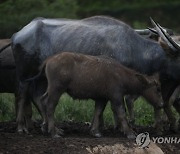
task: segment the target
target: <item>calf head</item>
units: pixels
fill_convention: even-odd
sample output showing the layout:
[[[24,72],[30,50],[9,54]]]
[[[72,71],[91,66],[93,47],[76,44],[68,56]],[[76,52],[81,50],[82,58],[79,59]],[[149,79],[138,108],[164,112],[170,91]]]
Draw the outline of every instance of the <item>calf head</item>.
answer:
[[[161,94],[160,88],[160,84],[157,79],[157,77],[153,76],[150,77],[139,74],[136,74],[137,77],[141,84],[142,89],[141,90],[140,92],[143,97],[152,105],[156,108],[162,108],[163,106],[163,100]]]

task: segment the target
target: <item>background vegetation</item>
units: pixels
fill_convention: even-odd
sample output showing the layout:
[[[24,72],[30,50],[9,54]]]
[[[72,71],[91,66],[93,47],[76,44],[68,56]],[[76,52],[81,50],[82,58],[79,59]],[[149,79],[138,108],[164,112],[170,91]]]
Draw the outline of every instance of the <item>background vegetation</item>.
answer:
[[[91,122],[93,116],[94,108],[94,101],[90,100],[84,101],[74,100],[66,94],[64,94],[60,99],[59,103],[56,109],[55,116],[55,117],[57,121],[68,121],[87,122]],[[135,102],[134,112],[135,110],[135,122],[137,125],[141,125],[145,126],[151,124],[153,124],[154,118],[153,114],[154,112],[152,106],[147,103],[144,99],[140,98]],[[12,94],[1,94],[0,97],[0,121],[4,121],[15,120],[14,98]],[[110,103],[108,103],[104,112],[104,117],[105,123],[106,125],[110,125],[114,124],[113,114],[111,110]],[[41,118],[34,106],[33,109],[33,119],[38,120],[36,119],[41,119]],[[127,115],[128,117],[128,112]]]
[[[121,20],[129,24],[134,28],[146,28],[147,26],[151,26],[149,19],[150,16],[160,23],[162,26],[173,29],[175,32],[180,33],[179,21],[180,21],[180,0],[150,0],[152,1],[144,0],[79,0],[0,0],[0,38],[10,38],[13,34],[19,30],[33,19],[37,17],[60,18],[82,18],[91,16],[96,15],[105,15],[112,16]],[[92,100],[84,101],[73,101],[68,95],[63,95],[59,104],[56,110],[56,116],[57,120],[64,120],[87,121],[91,121],[92,116],[94,107],[94,103]],[[153,110],[151,106],[146,103],[143,99],[139,99],[139,100],[135,102],[135,108],[136,123],[142,125],[152,124],[153,120]],[[14,96],[10,94],[4,94],[0,96],[0,121],[5,121],[15,119],[14,106]],[[112,113],[110,109],[110,105],[108,105],[105,112],[105,119],[106,123],[111,124],[113,123]],[[34,109],[34,118],[39,118],[38,113]]]
[[[137,28],[146,28],[147,26],[151,26],[149,19],[150,15],[152,17],[162,25],[166,27],[170,28],[177,32],[180,32],[180,29],[178,21],[180,20],[180,0],[150,0],[152,1],[144,0],[110,0],[112,1],[106,0],[0,0],[0,38],[10,38],[13,34],[19,30],[33,19],[37,17],[65,18],[81,18],[88,17],[94,15],[106,15],[115,17],[120,19],[131,25],[132,27]]]

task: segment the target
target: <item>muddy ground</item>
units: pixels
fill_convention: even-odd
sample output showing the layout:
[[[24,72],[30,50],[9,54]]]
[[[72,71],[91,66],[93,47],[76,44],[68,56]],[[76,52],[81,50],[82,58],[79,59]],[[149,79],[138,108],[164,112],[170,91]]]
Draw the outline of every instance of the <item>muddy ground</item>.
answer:
[[[20,154],[30,154],[38,153],[57,154],[57,153],[64,154],[75,154],[98,153],[134,153],[134,151],[130,151],[130,149],[138,150],[138,146],[136,145],[135,140],[130,140],[125,138],[123,134],[116,131],[111,127],[106,128],[103,132],[104,137],[100,138],[93,138],[89,133],[89,125],[84,123],[64,122],[58,123],[56,127],[64,129],[65,135],[63,138],[53,139],[48,136],[43,136],[37,123],[35,124],[35,128],[31,131],[31,135],[21,134],[16,133],[16,122],[0,122],[0,154],[9,154],[13,153]],[[171,153],[176,154],[180,154],[180,144],[156,144],[165,154],[169,154]],[[141,128],[139,127],[134,129],[139,133],[146,131],[150,132],[150,136],[155,136],[156,134],[154,129],[150,128]],[[165,136],[176,136],[180,138],[180,134],[173,134],[169,132],[166,132]],[[135,153],[140,153],[139,151]],[[146,150],[149,148],[145,149]],[[156,148],[151,148],[154,149]]]

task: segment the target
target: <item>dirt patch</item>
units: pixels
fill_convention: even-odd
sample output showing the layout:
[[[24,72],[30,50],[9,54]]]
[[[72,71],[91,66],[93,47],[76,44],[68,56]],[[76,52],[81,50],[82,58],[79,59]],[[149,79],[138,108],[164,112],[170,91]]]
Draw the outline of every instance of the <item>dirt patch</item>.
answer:
[[[2,122],[0,125],[0,153],[15,153],[19,154],[30,153],[46,153],[51,154],[55,153],[68,154],[68,153],[75,154],[98,153],[150,153],[150,151],[154,154],[157,150],[159,154],[161,151],[167,154],[171,153],[176,154],[180,153],[180,148],[179,144],[159,144],[158,146],[155,144],[150,144],[149,148],[143,149],[139,149],[134,140],[130,140],[126,139],[124,135],[116,131],[114,131],[112,127],[107,128],[103,131],[104,137],[102,138],[94,138],[89,135],[89,125],[84,123],[64,122],[58,123],[56,127],[64,129],[66,135],[62,138],[56,139],[52,139],[48,136],[43,136],[40,129],[39,125],[35,124],[35,129],[31,131],[31,135],[20,134],[16,133],[16,122]],[[135,130],[139,133],[142,132],[147,131],[153,136],[155,131],[151,128],[139,128]],[[176,134],[177,137],[180,136],[180,134]],[[175,136],[173,134],[166,134]]]

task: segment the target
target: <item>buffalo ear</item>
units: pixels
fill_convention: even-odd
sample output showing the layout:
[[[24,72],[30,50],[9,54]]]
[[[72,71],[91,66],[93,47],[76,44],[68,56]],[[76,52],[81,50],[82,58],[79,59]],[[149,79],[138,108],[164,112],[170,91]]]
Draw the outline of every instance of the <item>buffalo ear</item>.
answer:
[[[142,84],[147,86],[148,85],[150,84],[149,81],[144,75],[140,74],[135,74],[138,79]]]

